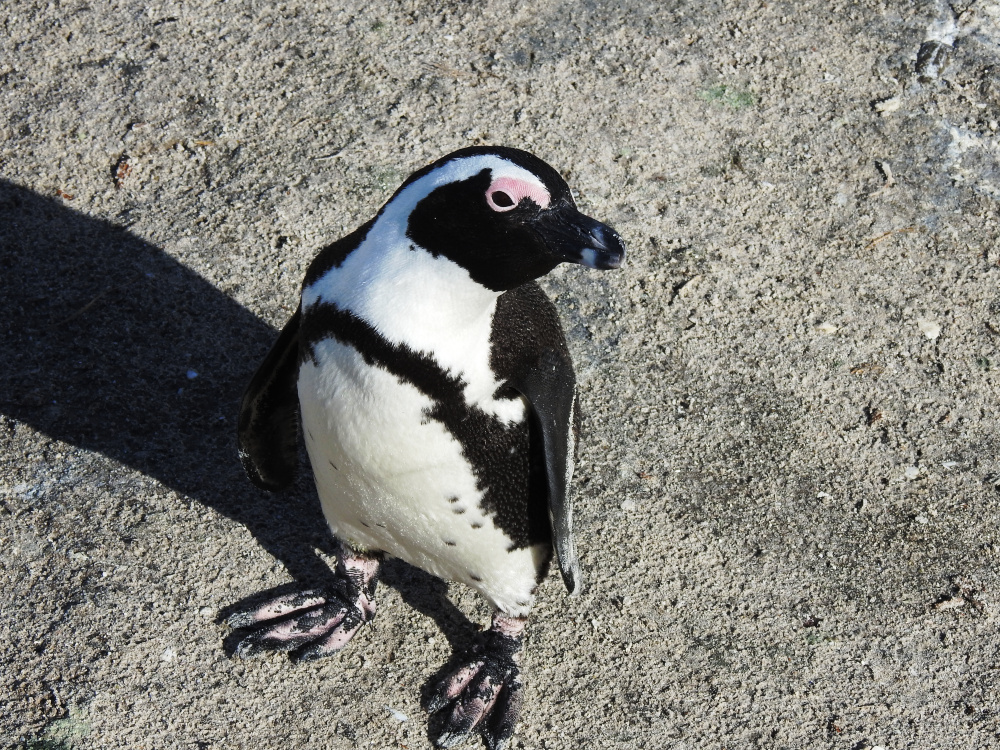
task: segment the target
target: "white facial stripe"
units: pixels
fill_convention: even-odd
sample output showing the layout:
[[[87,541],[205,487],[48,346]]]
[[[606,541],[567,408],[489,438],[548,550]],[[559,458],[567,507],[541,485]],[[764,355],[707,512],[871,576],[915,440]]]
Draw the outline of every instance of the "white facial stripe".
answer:
[[[399,221],[400,215],[405,229],[406,219],[419,202],[437,188],[443,185],[468,179],[488,168],[490,172],[493,183],[503,178],[525,183],[526,187],[535,187],[538,193],[548,195],[548,190],[535,174],[509,161],[498,156],[487,154],[453,160],[425,175],[408,186],[387,205],[381,219],[392,213],[394,221]]]

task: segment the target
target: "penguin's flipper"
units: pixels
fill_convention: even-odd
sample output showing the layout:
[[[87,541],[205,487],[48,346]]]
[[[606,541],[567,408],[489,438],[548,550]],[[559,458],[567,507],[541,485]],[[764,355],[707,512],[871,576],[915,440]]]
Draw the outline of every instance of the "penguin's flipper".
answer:
[[[238,423],[238,440],[239,454],[246,473],[253,483],[264,490],[276,491],[284,488],[292,482],[297,464],[298,404],[297,386],[300,311],[296,311],[257,370],[243,394]]]
[[[513,386],[528,400],[541,431],[548,491],[548,507],[555,549],[563,580],[571,595],[580,594],[582,577],[574,542],[572,524],[572,503],[568,491],[573,471],[578,424],[575,377],[571,359],[564,342],[560,340],[556,345],[541,349],[532,368],[511,380]]]

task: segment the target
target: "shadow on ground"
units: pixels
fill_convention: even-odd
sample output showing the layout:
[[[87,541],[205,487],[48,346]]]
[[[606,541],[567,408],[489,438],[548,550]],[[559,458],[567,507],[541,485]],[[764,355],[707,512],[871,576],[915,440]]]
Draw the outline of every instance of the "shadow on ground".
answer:
[[[245,526],[266,551],[279,560],[299,583],[321,586],[332,574],[314,549],[332,553],[332,540],[307,477],[300,477],[294,489],[277,495],[255,489],[243,474],[235,449],[235,423],[241,391],[277,334],[274,329],[167,254],[118,226],[88,217],[12,183],[0,180],[0,277],[4,282],[0,307],[0,412],[56,439],[108,457],[142,473]],[[385,566],[383,581],[397,589],[409,605],[433,618],[454,647],[461,650],[470,642],[472,625],[447,599],[445,583],[395,560]]]

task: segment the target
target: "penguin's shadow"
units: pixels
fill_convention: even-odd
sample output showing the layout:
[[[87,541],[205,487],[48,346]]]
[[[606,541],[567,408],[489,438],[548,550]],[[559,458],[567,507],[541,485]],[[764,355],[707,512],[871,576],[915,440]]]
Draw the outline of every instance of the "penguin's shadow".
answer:
[[[293,489],[278,496],[254,488],[243,474],[235,449],[235,423],[243,388],[277,335],[272,327],[164,252],[120,227],[84,215],[8,181],[0,180],[0,322],[0,413],[59,440],[108,457],[138,471],[246,527],[260,545],[283,564],[298,583],[320,584],[332,574],[315,549],[332,554],[333,542],[308,479],[300,478]],[[386,565],[382,580],[398,589],[406,602],[432,617],[457,651],[468,643],[474,628],[446,598],[446,585],[423,572],[394,561]]]

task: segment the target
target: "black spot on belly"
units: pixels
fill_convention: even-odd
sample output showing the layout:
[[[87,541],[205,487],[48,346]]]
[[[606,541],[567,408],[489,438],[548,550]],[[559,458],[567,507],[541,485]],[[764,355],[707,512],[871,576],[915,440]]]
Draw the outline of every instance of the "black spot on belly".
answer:
[[[479,529],[482,528],[483,524],[478,522],[475,522],[471,524],[471,528],[475,529]]]
[[[461,445],[462,453],[476,476],[478,490],[482,493],[480,508],[519,549],[551,540],[547,503],[548,492],[540,428],[531,417],[509,425],[476,407],[467,406],[464,395],[465,381],[445,371],[430,355],[390,342],[367,322],[331,303],[320,303],[304,310],[300,330],[300,358],[316,360],[315,345],[332,337],[354,348],[369,366],[377,367],[414,386],[434,402],[423,418],[443,424]],[[532,282],[500,296],[494,318],[497,322],[491,342],[490,366],[502,381],[512,377],[517,358],[540,347],[565,346],[555,310],[537,285]],[[521,396],[510,387],[502,387],[495,398],[515,400]],[[331,267],[339,262],[328,260],[319,267]],[[452,508],[457,515],[467,509]],[[453,504],[458,498],[446,498]]]
[[[335,470],[339,471],[338,467],[332,462],[332,460],[328,462]]]
[[[476,582],[482,582],[483,580],[480,576],[473,574],[469,573],[471,580],[475,581]]]
[[[463,514],[467,511],[466,510],[465,508],[453,508],[453,513],[458,514]]]
[[[363,521],[361,521],[361,524],[366,528],[371,528],[369,524]]]
[[[444,543],[448,546],[453,546],[451,547],[457,546],[457,543],[453,541],[445,540],[444,539]]]
[[[459,497],[457,496],[452,496],[447,499],[449,503],[455,503],[459,501]]]

